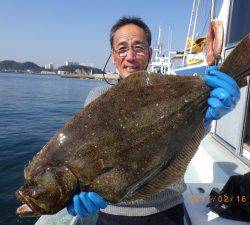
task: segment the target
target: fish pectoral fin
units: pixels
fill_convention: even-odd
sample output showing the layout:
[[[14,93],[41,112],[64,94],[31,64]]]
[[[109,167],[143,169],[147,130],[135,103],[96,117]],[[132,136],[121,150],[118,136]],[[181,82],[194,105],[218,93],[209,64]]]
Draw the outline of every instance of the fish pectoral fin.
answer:
[[[81,183],[81,187],[83,185],[88,185],[95,177],[99,175],[107,172],[111,170],[112,170],[113,167],[108,165],[106,165],[105,166],[103,158],[98,160],[94,162],[88,163],[87,164],[80,160],[77,160],[71,163],[68,162],[64,165],[79,179],[77,180]]]

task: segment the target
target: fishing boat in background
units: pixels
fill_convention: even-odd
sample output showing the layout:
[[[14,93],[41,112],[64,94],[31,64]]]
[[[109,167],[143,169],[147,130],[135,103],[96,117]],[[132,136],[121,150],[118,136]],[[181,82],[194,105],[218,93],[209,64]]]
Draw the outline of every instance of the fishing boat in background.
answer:
[[[221,189],[225,184],[231,175],[244,174],[250,171],[250,87],[248,78],[248,85],[241,89],[241,98],[235,109],[218,121],[213,121],[211,131],[204,139],[201,143],[197,152],[189,165],[185,175],[185,181],[187,188],[183,195],[186,209],[185,218],[185,224],[202,225],[200,224],[219,225],[244,225],[250,223],[236,221],[222,218],[212,211],[206,206],[209,201],[209,194],[214,186]],[[201,75],[205,74],[208,65],[206,59],[205,45],[207,40],[205,36],[196,37],[195,30],[199,6],[201,0],[194,0],[185,48],[183,51],[175,52],[169,48],[168,51],[164,51],[161,41],[161,28],[159,28],[159,33],[157,46],[154,50],[155,55],[149,67],[149,71],[177,75],[197,74]],[[250,32],[250,1],[246,0],[223,0],[219,1],[211,0],[211,12],[210,20],[213,21],[216,19],[222,22],[224,32],[223,37],[223,42],[221,54],[221,61],[223,61],[243,37]],[[74,225],[95,224],[96,217],[87,217],[82,220],[78,216],[74,217],[70,216],[65,209],[55,215],[49,216],[41,216],[35,225],[58,224],[67,224]]]
[[[156,47],[153,48],[153,59],[149,64],[148,69],[149,67],[148,71],[151,72],[164,74],[168,72],[168,71],[171,66],[171,62],[170,62],[168,53],[170,52],[171,46],[172,33],[171,28],[169,28],[170,34],[170,36],[168,44],[168,49],[165,49],[162,40],[162,30],[160,26],[159,27],[158,36],[157,40],[157,44]]]
[[[206,54],[204,50],[206,43],[206,38],[204,35],[200,35],[197,31],[197,20],[199,12],[199,2],[194,1],[191,13],[187,36],[184,50],[176,51],[172,51],[172,32],[171,27],[169,27],[168,38],[169,39],[166,48],[164,45],[162,39],[162,30],[160,26],[159,29],[156,47],[153,48],[153,58],[149,65],[148,71],[157,73],[166,74],[176,74],[172,72],[179,68],[183,68],[183,67],[187,68],[192,67],[190,68],[200,67],[201,65],[206,66],[206,62],[205,58]]]

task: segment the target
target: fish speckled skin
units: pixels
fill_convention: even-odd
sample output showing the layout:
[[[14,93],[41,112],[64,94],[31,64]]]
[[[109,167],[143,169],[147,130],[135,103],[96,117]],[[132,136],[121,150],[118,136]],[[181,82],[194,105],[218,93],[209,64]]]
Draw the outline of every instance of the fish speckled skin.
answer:
[[[67,205],[75,193],[82,191],[94,191],[98,193],[110,202],[115,203],[132,198],[137,198],[149,195],[160,190],[168,183],[173,182],[178,179],[178,175],[168,176],[171,172],[168,168],[177,168],[175,172],[178,173],[178,164],[183,163],[185,168],[195,151],[193,143],[199,144],[204,133],[197,134],[198,130],[203,129],[203,119],[204,113],[207,108],[207,100],[210,90],[205,84],[201,77],[187,76],[170,76],[138,72],[121,81],[86,107],[62,127],[32,160],[24,170],[25,184],[16,193],[18,199],[25,203],[28,207],[19,208],[17,213],[22,216],[48,214],[56,213]],[[236,60],[241,56],[242,44],[250,51],[250,39],[248,35],[240,45],[233,52],[223,65],[222,70],[232,75],[241,74],[237,79],[241,86],[246,84],[245,78],[249,73],[250,57],[246,55],[240,62]],[[185,171],[180,169],[180,177]],[[159,184],[153,185],[158,178]],[[192,148],[191,155],[186,154]],[[165,174],[165,179],[159,176]]]

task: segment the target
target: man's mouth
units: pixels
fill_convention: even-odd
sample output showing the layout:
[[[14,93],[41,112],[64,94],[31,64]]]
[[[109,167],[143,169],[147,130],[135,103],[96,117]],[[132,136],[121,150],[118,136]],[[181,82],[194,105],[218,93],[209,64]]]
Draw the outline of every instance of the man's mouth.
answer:
[[[127,72],[131,72],[138,71],[139,68],[136,66],[124,66],[124,70],[129,71]]]

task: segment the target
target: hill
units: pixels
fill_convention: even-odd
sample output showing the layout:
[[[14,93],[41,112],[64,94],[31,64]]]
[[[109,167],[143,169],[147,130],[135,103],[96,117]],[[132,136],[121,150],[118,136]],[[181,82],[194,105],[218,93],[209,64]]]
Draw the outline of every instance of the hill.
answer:
[[[24,71],[29,70],[33,72],[39,72],[44,69],[43,68],[32,62],[27,62],[21,63],[11,60],[3,60],[5,61],[0,61],[0,71]]]
[[[92,73],[95,74],[101,74],[103,73],[101,69],[93,67],[78,65],[70,65],[68,66],[62,66],[58,68],[58,70],[63,71],[65,71],[71,73],[75,72],[75,70],[83,70],[87,73],[91,73],[90,72],[92,68]]]
[[[27,72],[28,69],[31,72],[39,73],[44,70],[48,71],[52,71],[51,70],[46,69],[43,67],[41,67],[36,64],[32,62],[26,62],[22,63],[11,60],[3,60],[5,61],[0,61],[0,71],[5,72]],[[85,72],[88,74],[90,74],[92,69],[92,74],[102,74],[102,70],[98,68],[86,66],[78,65],[70,65],[68,66],[62,66],[58,68],[58,70],[63,71],[70,73],[74,73],[76,70],[80,70]]]

